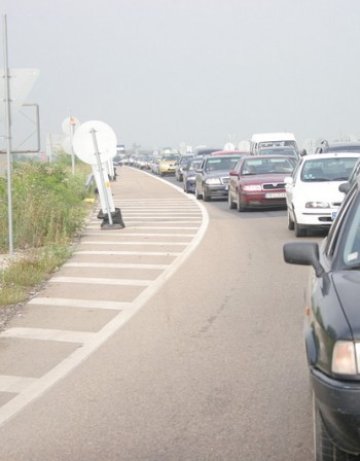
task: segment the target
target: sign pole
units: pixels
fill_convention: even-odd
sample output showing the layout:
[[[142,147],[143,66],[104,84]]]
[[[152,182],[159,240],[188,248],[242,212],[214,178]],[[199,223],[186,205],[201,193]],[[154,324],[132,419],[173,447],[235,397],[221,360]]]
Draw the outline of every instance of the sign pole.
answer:
[[[100,180],[103,193],[107,210],[106,210],[108,214],[109,224],[111,225],[113,224],[110,207],[109,199],[108,197],[104,179],[103,169],[103,165],[101,164],[100,155],[97,142],[96,135],[96,131],[93,127],[90,132],[92,136],[93,140],[93,141],[97,163],[98,170],[100,174]]]
[[[72,166],[72,175],[75,175],[75,159],[73,147],[73,138],[75,125],[75,121],[73,119],[71,115],[70,115],[69,119],[70,129],[70,150]]]
[[[10,79],[8,62],[7,29],[7,20],[6,15],[3,15],[3,37],[4,59],[4,73],[5,115],[6,131],[5,136],[6,140],[7,160],[7,178],[8,222],[9,253],[12,254],[14,249],[13,244],[13,226],[12,203],[12,188],[11,171],[12,167],[11,156],[11,119],[10,96]]]

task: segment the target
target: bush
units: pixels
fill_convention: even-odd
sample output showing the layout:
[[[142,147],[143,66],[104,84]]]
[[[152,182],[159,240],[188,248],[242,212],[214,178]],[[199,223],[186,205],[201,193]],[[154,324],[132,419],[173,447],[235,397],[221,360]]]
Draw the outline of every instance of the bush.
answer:
[[[71,169],[66,161],[61,161],[55,164],[35,163],[14,163],[12,177],[13,231],[13,242],[16,256],[12,262],[0,271],[0,306],[18,303],[24,301],[33,287],[37,285],[46,278],[68,259],[71,253],[71,242],[81,229],[89,210],[89,204],[83,199],[95,196],[93,191],[85,190],[85,182],[90,170],[87,165],[77,166],[75,175],[71,174]],[[6,180],[0,177],[0,253],[6,253],[8,249],[8,220]]]
[[[15,249],[39,248],[49,244],[68,242],[82,226],[87,212],[87,206],[84,201],[85,197],[85,183],[87,173],[85,171],[72,175],[68,167],[58,164],[30,163],[15,163],[13,170],[12,178],[13,226],[13,240]],[[6,183],[3,179],[0,184],[0,252],[6,252],[8,245],[8,237]]]

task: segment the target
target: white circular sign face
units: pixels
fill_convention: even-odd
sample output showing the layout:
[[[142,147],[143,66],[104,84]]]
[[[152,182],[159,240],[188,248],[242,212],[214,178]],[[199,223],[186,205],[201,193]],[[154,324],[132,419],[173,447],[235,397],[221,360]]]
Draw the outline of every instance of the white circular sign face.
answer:
[[[96,151],[96,144],[99,152],[100,162],[104,163],[112,158],[116,155],[116,150],[117,140],[114,132],[110,126],[100,121],[89,121],[80,125],[75,132],[73,139],[73,149],[76,155],[83,161],[91,165],[97,165]],[[95,145],[94,139],[94,137],[97,140]]]
[[[80,124],[79,120],[75,117],[72,116],[65,118],[62,123],[62,129],[64,134],[69,135],[72,133],[74,133],[76,129]]]

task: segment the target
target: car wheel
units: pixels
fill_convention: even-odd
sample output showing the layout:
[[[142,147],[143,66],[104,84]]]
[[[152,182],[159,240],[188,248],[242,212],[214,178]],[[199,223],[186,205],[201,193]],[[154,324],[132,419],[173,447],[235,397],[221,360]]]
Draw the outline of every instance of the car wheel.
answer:
[[[202,195],[198,192],[198,188],[196,185],[195,190],[195,195],[196,199],[200,200],[202,197]]]
[[[205,188],[204,187],[203,194],[203,200],[207,202],[211,200],[211,196],[207,193]]]
[[[242,212],[246,210],[246,208],[241,202],[241,197],[239,193],[238,197],[238,201],[236,205],[238,212]]]
[[[319,409],[317,405],[314,396],[313,399],[313,414],[314,436],[314,447],[315,461],[353,461],[360,460],[360,456],[352,455],[349,454],[340,449],[333,443],[328,434],[325,426]]]
[[[295,222],[294,220],[294,224],[295,236],[298,237],[304,237],[307,233],[306,228],[305,228],[297,223],[296,218],[294,215]]]
[[[288,208],[287,212],[288,224],[288,229],[290,230],[294,230],[294,222],[291,218],[290,212]]]
[[[228,205],[229,209],[235,209],[236,207],[236,205],[233,201],[231,197],[230,191],[229,190],[228,197]]]

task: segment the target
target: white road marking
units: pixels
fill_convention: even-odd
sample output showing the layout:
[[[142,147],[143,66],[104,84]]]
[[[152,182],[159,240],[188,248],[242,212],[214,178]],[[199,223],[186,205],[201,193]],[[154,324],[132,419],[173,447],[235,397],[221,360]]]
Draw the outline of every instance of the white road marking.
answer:
[[[74,254],[79,255],[79,254],[96,255],[129,255],[150,256],[178,256],[182,253],[178,252],[159,252],[127,251],[104,251],[91,250],[87,251],[75,251]]]
[[[171,229],[178,230],[197,230],[199,226],[160,226],[156,225],[152,226],[142,225],[135,225],[137,226],[125,227],[125,228],[120,230],[120,232],[117,228],[116,231],[120,233],[124,233],[124,235],[128,235],[126,231],[139,230],[173,230]],[[96,225],[90,225],[86,227],[88,228],[86,229],[98,229],[100,225],[94,226]],[[104,234],[104,230],[102,230],[101,233]],[[146,235],[145,233],[141,235]]]
[[[165,245],[172,246],[185,246],[189,243],[191,243],[189,241],[185,242],[160,242],[156,241],[154,242],[132,241],[82,241],[81,244],[82,245],[88,244],[93,245],[124,245],[145,246],[167,246]]]
[[[125,286],[147,286],[149,285],[154,281],[150,280],[142,280],[122,279],[118,278],[114,279],[108,278],[81,277],[68,277],[62,276],[56,277],[56,276],[47,281],[50,283],[62,283],[81,284],[102,285]]]
[[[129,233],[121,233],[117,234],[117,237],[144,237],[148,238],[159,237],[192,237],[196,235],[195,233],[183,233],[179,234],[171,233],[136,233],[133,232]],[[82,235],[85,237],[90,236],[104,236],[104,232],[84,232]]]
[[[90,268],[103,268],[126,269],[136,269],[157,270],[161,270],[165,269],[169,266],[165,264],[141,264],[119,263],[104,263],[82,262],[68,262],[63,265],[63,267],[67,267]]]
[[[0,338],[15,338],[28,339],[48,341],[54,341],[76,343],[84,344],[93,338],[97,334],[88,332],[76,331],[60,330],[52,329],[30,328],[22,328],[10,328],[0,333]]]
[[[35,297],[28,302],[28,304],[35,305],[41,305],[51,307],[69,307],[89,309],[99,309],[118,310],[120,311],[124,309],[128,308],[133,304],[130,302],[118,302],[114,301],[92,300],[87,300],[68,298],[57,298]]]
[[[0,392],[20,393],[30,385],[33,384],[36,379],[27,377],[7,375],[0,375]]]
[[[123,216],[136,216],[140,217],[144,216],[159,217],[167,216],[172,217],[198,217],[200,218],[201,216],[198,211],[194,211],[174,212],[168,212],[167,210],[161,211],[156,211],[150,212],[152,211],[144,211],[125,211],[123,212]]]

